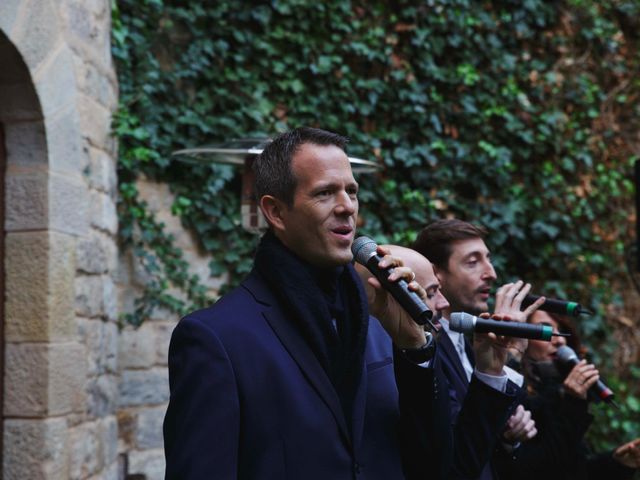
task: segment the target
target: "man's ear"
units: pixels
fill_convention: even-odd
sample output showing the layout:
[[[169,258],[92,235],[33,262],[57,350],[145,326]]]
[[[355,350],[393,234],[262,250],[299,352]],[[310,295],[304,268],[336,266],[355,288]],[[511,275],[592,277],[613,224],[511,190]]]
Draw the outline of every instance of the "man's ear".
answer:
[[[265,218],[274,231],[283,231],[285,227],[283,219],[284,210],[288,208],[284,202],[271,195],[263,195],[260,200],[259,205]]]

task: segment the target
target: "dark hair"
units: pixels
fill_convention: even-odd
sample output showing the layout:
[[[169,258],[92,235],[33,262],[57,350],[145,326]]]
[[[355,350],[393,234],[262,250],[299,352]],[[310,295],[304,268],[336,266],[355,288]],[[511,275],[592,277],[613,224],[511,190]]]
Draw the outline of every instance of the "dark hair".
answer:
[[[309,127],[300,127],[277,136],[265,148],[253,164],[253,168],[255,175],[255,188],[257,199],[265,195],[270,195],[285,202],[289,207],[293,205],[294,194],[297,182],[292,170],[292,160],[295,154],[303,144],[328,145],[334,145],[344,150],[348,142],[347,138],[337,134],[323,130]]]
[[[446,270],[448,266],[448,262],[452,252],[451,244],[456,241],[477,238],[484,239],[487,233],[484,227],[474,225],[458,219],[441,219],[430,224],[421,231],[411,248],[419,252],[440,269]]]

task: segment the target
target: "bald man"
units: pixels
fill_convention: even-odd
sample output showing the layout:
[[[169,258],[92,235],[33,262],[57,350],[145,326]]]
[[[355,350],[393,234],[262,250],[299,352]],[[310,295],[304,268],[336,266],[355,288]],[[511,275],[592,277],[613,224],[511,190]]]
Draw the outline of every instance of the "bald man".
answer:
[[[431,420],[438,439],[423,439],[425,443],[430,445],[433,454],[432,465],[436,466],[440,479],[476,478],[490,458],[496,442],[503,430],[507,420],[513,411],[522,392],[517,386],[500,375],[504,366],[503,356],[494,354],[494,349],[504,349],[503,341],[488,335],[477,335],[473,345],[476,352],[476,366],[468,393],[454,424],[450,419],[454,418],[447,380],[441,368],[441,361],[437,354],[431,362],[435,372],[437,384],[444,386],[440,391],[443,395],[436,394]],[[434,313],[433,319],[437,321],[449,304],[440,289],[440,284],[429,261],[418,252],[404,247],[389,245],[383,247],[384,251],[401,259],[404,265],[411,268],[416,274],[416,280],[427,292],[427,305]],[[380,303],[386,301],[386,297],[373,288],[380,284],[363,266],[355,265],[363,281],[372,312],[381,309]],[[420,451],[417,445],[403,445],[404,455],[413,455]],[[419,478],[421,472],[407,472],[407,478]],[[400,397],[401,409],[404,401],[409,403],[412,399]]]

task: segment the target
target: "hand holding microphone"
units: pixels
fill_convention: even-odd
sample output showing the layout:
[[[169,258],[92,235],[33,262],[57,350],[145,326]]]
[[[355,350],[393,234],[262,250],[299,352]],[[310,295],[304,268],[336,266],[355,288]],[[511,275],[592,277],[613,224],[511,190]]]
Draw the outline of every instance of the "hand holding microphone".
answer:
[[[564,381],[565,388],[576,397],[586,399],[588,396],[591,400],[598,401],[613,402],[614,394],[600,379],[599,374],[593,365],[589,365],[583,360],[579,360],[575,352],[569,346],[561,346],[556,353],[556,362],[572,369]]]
[[[509,317],[510,320],[523,323],[527,321],[528,317],[544,303],[545,299],[541,297],[535,297],[535,300],[530,301],[526,306],[524,302],[528,298],[533,296],[529,295],[531,285],[520,280],[512,283],[508,283],[502,286],[497,290],[495,298],[495,314]]]
[[[393,269],[384,268],[379,265],[383,259],[377,253],[378,246],[374,241],[367,237],[361,236],[354,241],[351,248],[355,261],[364,266],[375,276],[386,291],[388,291],[406,312],[412,317],[414,321],[420,325],[430,323],[433,313],[418,294],[410,289],[407,281],[402,278],[396,281],[390,281],[389,277],[393,274]]]
[[[374,275],[375,280],[369,278],[368,283],[376,288],[375,300],[370,304],[372,312],[380,321],[393,340],[394,344],[401,349],[417,350],[430,346],[433,340],[431,334],[425,334],[423,324],[429,324],[435,329],[430,321],[433,314],[422,298],[426,299],[426,291],[416,282],[412,282],[415,278],[415,274],[410,268],[403,266],[403,262],[400,258],[389,254],[389,250],[380,247],[372,240],[366,237],[358,237],[352,245],[352,252],[356,261],[367,268]],[[389,300],[386,293],[390,293],[395,302]]]

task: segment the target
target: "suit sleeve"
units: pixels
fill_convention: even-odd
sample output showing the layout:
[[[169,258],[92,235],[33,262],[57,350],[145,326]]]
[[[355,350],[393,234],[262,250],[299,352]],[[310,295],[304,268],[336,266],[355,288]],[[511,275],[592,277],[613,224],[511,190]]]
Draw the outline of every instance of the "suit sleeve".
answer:
[[[478,477],[491,458],[509,417],[523,396],[523,391],[512,382],[508,380],[506,392],[501,392],[482,382],[474,374],[458,415],[454,420],[453,431],[453,458],[447,478],[474,478]]]
[[[222,344],[213,331],[196,318],[187,317],[181,321],[173,332],[169,350],[169,368],[170,400],[163,427],[166,462],[166,479],[237,479],[238,440],[239,436],[239,403],[236,383],[231,363]]]
[[[407,480],[430,478],[435,469],[439,469],[441,465],[448,464],[448,459],[438,457],[441,454],[448,455],[448,451],[445,446],[447,443],[445,439],[437,438],[433,412],[438,409],[438,397],[435,382],[433,365],[437,358],[433,358],[430,367],[424,368],[409,361],[398,349],[394,347],[394,368],[399,397],[400,422],[399,435],[399,441],[404,473]]]
[[[585,468],[578,463],[585,462],[583,447],[583,438],[592,420],[592,416],[587,411],[587,402],[570,397],[560,398],[557,392],[549,392],[531,399],[525,407],[531,410],[538,429],[538,435],[530,441],[525,442],[510,455],[501,451],[497,457],[497,466],[504,476],[509,475],[522,476],[527,478],[553,474],[577,468]]]

